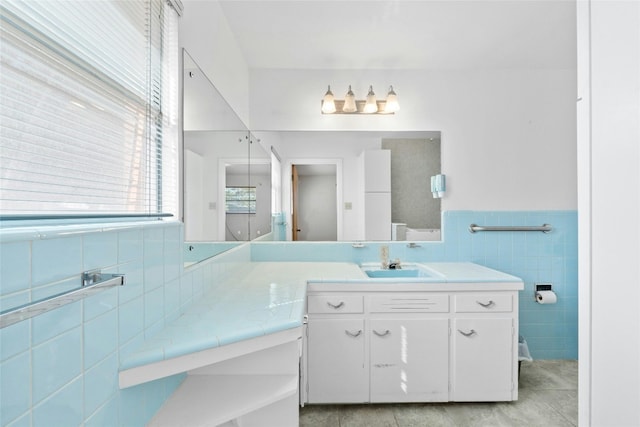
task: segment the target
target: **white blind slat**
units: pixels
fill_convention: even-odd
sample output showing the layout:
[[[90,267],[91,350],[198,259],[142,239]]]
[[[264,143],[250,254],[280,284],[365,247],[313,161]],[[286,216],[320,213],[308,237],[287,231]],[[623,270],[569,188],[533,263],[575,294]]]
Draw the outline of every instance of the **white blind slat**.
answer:
[[[4,0],[0,5],[2,24],[0,28],[0,58],[2,69],[0,76],[0,213],[4,215],[42,213],[177,213],[178,201],[178,96],[177,14],[162,0],[126,1],[43,0],[39,1]]]

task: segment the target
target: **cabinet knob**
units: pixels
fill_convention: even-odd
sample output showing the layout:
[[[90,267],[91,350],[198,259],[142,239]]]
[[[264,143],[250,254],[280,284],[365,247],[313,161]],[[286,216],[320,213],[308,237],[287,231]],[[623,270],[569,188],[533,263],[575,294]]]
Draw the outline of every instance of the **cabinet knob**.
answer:
[[[390,329],[389,331],[388,329],[383,332],[382,333],[375,330],[373,330],[373,333],[378,336],[381,337],[383,337],[390,334]]]
[[[343,301],[341,301],[341,302],[336,305],[337,304],[333,304],[330,302],[326,302],[328,303],[326,304],[335,309],[338,309],[345,305]]]
[[[495,304],[493,300],[489,300],[489,302],[485,303],[484,303],[480,301],[476,301],[477,303],[478,304],[485,308],[488,308],[494,305]]]
[[[471,337],[471,336],[476,334],[476,331],[473,329],[472,328],[469,332],[465,332],[459,329],[458,328],[458,332],[462,334],[463,336],[467,337]]]
[[[345,330],[345,333],[349,336],[355,338],[361,335],[362,334],[362,330],[358,330],[358,331],[354,333],[347,330]]]

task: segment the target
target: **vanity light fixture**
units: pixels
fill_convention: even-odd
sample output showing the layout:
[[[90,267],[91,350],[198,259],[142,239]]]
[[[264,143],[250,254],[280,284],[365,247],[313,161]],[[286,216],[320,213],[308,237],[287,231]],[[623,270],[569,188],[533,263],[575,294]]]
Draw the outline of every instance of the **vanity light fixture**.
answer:
[[[378,110],[377,102],[375,94],[373,91],[372,86],[370,86],[369,89],[366,99],[366,102],[364,107],[363,112],[369,114],[377,112]]]
[[[390,85],[386,100],[377,100],[374,92],[372,86],[370,86],[365,100],[357,100],[350,84],[344,100],[335,99],[333,94],[329,86],[321,102],[321,114],[395,114],[399,109],[398,96]]]
[[[394,113],[398,111],[399,111],[400,107],[398,101],[397,95],[393,89],[393,86],[390,86],[386,101],[385,109],[385,113]]]
[[[350,85],[347,93],[345,97],[344,106],[343,104],[342,112],[347,113],[352,113],[357,112],[357,109],[355,95],[352,90]]]
[[[336,108],[334,100],[334,96],[331,90],[329,85],[327,91],[325,94],[322,101],[322,105],[321,109],[323,114],[331,114],[336,112]]]

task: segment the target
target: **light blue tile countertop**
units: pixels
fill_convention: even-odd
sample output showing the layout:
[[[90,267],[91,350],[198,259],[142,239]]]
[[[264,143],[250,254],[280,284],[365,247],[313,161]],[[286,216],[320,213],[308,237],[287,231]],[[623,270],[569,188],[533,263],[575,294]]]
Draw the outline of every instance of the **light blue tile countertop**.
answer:
[[[366,285],[368,291],[408,290],[435,291],[458,290],[518,290],[524,287],[519,278],[472,263],[433,263],[415,264],[427,268],[433,275],[425,278],[398,278],[370,279],[357,264],[342,262],[253,262],[243,266],[242,272],[235,277],[216,287],[214,291],[205,295],[177,319],[152,338],[145,340],[141,347],[121,362],[121,370],[127,369],[237,342],[301,326],[303,320],[307,290],[322,286],[324,290],[356,291]]]
[[[147,340],[133,353],[121,361],[120,369],[123,370],[253,338],[284,330],[301,326],[305,310],[306,285],[309,278],[324,280],[345,280],[362,279],[366,277],[357,265],[352,263],[308,262],[256,262],[247,264],[236,278],[216,287],[215,291],[205,295],[191,306],[186,313],[167,326],[155,336]]]
[[[318,279],[313,278],[308,280],[308,291],[353,292],[423,291],[435,291],[439,292],[456,291],[491,291],[522,290],[524,286],[522,279],[511,275],[470,262],[435,262],[433,263],[403,263],[398,277],[393,277],[394,270],[384,270],[383,273],[389,273],[388,277],[379,277],[371,278],[366,276],[347,280],[330,278]],[[421,269],[427,274],[417,277],[405,276],[401,274],[412,269]],[[379,263],[365,263],[361,265],[365,270],[374,269],[379,269]]]

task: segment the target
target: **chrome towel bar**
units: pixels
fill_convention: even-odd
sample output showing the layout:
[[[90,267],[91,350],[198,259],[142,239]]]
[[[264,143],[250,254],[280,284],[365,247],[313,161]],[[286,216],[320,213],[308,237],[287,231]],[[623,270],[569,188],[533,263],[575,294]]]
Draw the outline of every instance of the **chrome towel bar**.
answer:
[[[124,285],[125,281],[124,275],[120,274],[105,274],[98,272],[84,272],[81,278],[83,287],[60,294],[15,308],[0,313],[0,329],[44,313],[67,304],[75,302],[85,297],[90,296],[107,288]]]
[[[474,233],[478,231],[540,231],[544,233],[550,233],[553,227],[549,224],[544,224],[541,226],[480,226],[476,224],[470,224],[469,229],[470,233]]]

